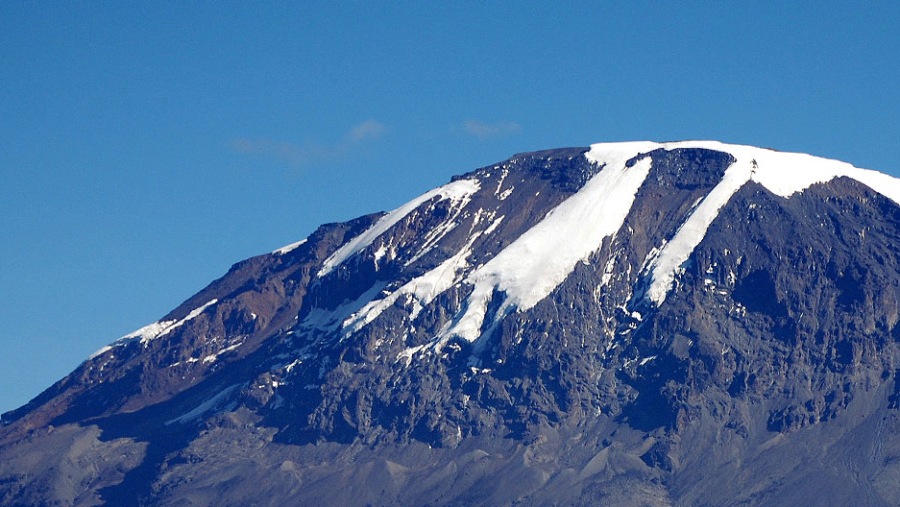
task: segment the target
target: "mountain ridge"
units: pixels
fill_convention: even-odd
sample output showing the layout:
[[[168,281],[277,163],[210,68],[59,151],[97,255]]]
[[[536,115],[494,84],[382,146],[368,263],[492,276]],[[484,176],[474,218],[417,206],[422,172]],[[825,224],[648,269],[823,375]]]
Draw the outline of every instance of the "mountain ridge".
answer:
[[[862,501],[866,505],[889,505],[900,473],[897,402],[900,397],[900,257],[893,247],[900,236],[900,180],[819,157],[707,141],[613,143],[527,153],[459,176],[393,210],[320,227],[304,240],[237,263],[224,275],[158,321],[105,347],[29,404],[3,415],[0,442],[0,502],[25,505],[46,503],[139,505],[280,503],[320,501],[329,504],[500,504],[745,505],[784,503],[800,497]],[[362,482],[344,489],[346,475]]]

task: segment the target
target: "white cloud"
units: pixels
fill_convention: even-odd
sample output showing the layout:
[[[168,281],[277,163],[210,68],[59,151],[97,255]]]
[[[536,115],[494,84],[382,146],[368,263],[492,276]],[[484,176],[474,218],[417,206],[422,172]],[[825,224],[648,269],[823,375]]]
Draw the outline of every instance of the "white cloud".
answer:
[[[346,139],[350,142],[356,143],[368,140],[378,139],[384,136],[387,132],[387,128],[384,124],[373,119],[369,119],[353,127],[347,134]]]
[[[388,131],[388,127],[377,120],[369,119],[358,124],[349,129],[338,142],[327,144],[321,144],[308,141],[301,144],[292,142],[265,138],[250,139],[245,137],[232,140],[231,146],[234,151],[244,154],[272,159],[290,166],[299,167],[313,163],[343,158],[349,155],[362,144],[382,138]]]
[[[254,139],[240,138],[232,141],[231,147],[239,153],[273,159],[282,163],[292,166],[301,166],[321,157],[325,154],[321,147],[310,145],[301,146],[294,143],[263,138]]]
[[[522,129],[518,123],[509,121],[504,121],[493,123],[486,123],[475,120],[468,120],[464,122],[464,128],[466,132],[482,140],[494,137],[498,137],[512,135],[519,133]]]

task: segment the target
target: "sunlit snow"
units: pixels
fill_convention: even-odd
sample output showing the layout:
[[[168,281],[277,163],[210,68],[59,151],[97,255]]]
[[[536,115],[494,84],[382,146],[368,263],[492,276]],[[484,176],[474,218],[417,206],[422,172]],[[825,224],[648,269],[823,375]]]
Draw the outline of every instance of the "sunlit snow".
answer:
[[[503,216],[496,220],[483,232],[476,232],[472,234],[463,248],[436,267],[422,275],[408,282],[385,298],[371,302],[349,318],[343,323],[343,327],[351,332],[357,331],[374,320],[385,310],[397,302],[401,296],[408,296],[412,298],[413,308],[410,313],[410,320],[415,319],[424,306],[430,304],[432,300],[448,289],[460,282],[460,274],[468,265],[468,259],[471,254],[473,245],[482,234],[490,234],[499,224],[503,220]]]
[[[143,327],[131,333],[120,338],[110,345],[104,347],[99,350],[90,356],[91,359],[100,355],[113,348],[138,339],[143,345],[152,340],[167,335],[187,322],[195,318],[209,307],[217,303],[218,299],[214,299],[191,311],[187,316],[180,320],[159,321]]]
[[[357,313],[366,305],[382,292],[386,282],[380,280],[353,301],[346,301],[333,310],[329,310],[320,308],[313,308],[305,318],[302,323],[303,328],[332,331],[339,328],[348,317]]]
[[[787,198],[817,183],[824,183],[842,175],[856,180],[900,204],[900,180],[875,171],[857,168],[847,163],[804,154],[783,152],[747,146],[731,145],[713,141],[689,141],[673,143],[642,143],[642,151],[663,148],[669,150],[683,148],[702,148],[731,154],[737,160],[727,170],[721,181],[700,203],[680,227],[675,236],[661,248],[658,255],[648,266],[652,269],[651,282],[646,296],[657,305],[662,305],[672,287],[678,271],[704,237],[708,228],[721,209],[742,186],[749,181],[757,182],[775,194]],[[604,145],[593,145],[591,152],[601,150]]]
[[[398,301],[408,309],[412,320],[441,293],[463,283],[473,288],[454,316],[446,323],[429,345],[421,345],[402,352],[401,359],[410,360],[416,353],[443,346],[453,336],[473,342],[510,312],[526,311],[551,294],[572,272],[579,262],[586,262],[602,245],[605,239],[629,232],[620,230],[644,181],[651,170],[652,158],[644,155],[658,149],[699,148],[728,153],[736,159],[713,189],[697,200],[672,238],[662,238],[646,257],[642,270],[648,282],[645,295],[656,306],[663,304],[685,262],[695,250],[722,209],[742,186],[752,181],[785,198],[838,177],[851,177],[900,204],[900,180],[875,171],[856,168],[849,164],[808,155],[706,141],[662,143],[642,142],[594,144],[584,156],[601,168],[582,188],[554,208],[539,222],[482,265],[471,265],[476,241],[492,233],[504,218],[480,209],[476,211],[465,208],[481,185],[477,179],[458,180],[428,192],[382,216],[374,225],[339,248],[323,264],[317,276],[325,276],[348,259],[372,245],[392,227],[433,198],[453,201],[448,217],[418,238],[415,255],[405,262],[409,267],[435,248],[448,233],[460,225],[459,217],[474,212],[475,218],[467,242],[444,261],[390,293],[382,290],[388,282],[380,281],[354,301],[348,301],[333,310],[313,309],[306,317],[301,327],[350,333],[361,329]],[[218,301],[212,300],[179,320],[160,321],[140,329],[95,353],[92,358],[118,345],[137,339],[144,343],[170,333]],[[395,257],[398,247],[387,237],[373,255],[377,265]],[[507,198],[513,189],[512,184],[503,189],[508,171],[505,167],[493,194],[500,200]],[[617,268],[614,254],[603,267],[602,285],[608,284]],[[272,252],[281,256],[306,243],[304,239]],[[492,224],[479,232],[475,227],[482,218]],[[215,360],[217,354],[204,359]]]
[[[287,245],[276,250],[271,253],[277,255],[283,255],[292,251],[306,243],[308,239],[304,239],[297,242]]]
[[[372,242],[422,204],[436,197],[458,201],[465,201],[480,188],[480,183],[475,178],[456,181],[430,191],[410,201],[380,218],[375,224],[358,236],[349,241],[336,251],[326,260],[318,273],[319,278],[326,275],[349,258],[368,247]]]
[[[488,306],[495,292],[504,293],[504,298],[496,313],[495,322],[513,310],[524,311],[530,309],[566,279],[579,261],[585,260],[601,246],[603,239],[613,235],[619,230],[632,206],[636,193],[648,174],[651,162],[649,158],[642,158],[629,168],[625,163],[642,150],[629,143],[605,145],[586,154],[589,159],[605,167],[588,181],[583,188],[553,209],[542,221],[527,231],[488,262],[470,274],[465,281],[475,286],[461,312],[440,332],[438,346],[454,335],[474,342],[481,334]]]

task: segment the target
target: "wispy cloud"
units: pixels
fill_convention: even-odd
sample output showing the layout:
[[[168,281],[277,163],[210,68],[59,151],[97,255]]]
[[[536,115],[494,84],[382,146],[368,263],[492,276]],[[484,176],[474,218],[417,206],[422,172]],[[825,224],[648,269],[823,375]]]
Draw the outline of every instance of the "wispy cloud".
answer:
[[[288,142],[262,138],[252,139],[240,138],[232,141],[231,146],[238,153],[272,159],[284,164],[292,166],[301,166],[321,157],[326,153],[319,147],[309,145],[303,146]]]
[[[269,158],[293,167],[300,167],[319,162],[343,158],[351,154],[357,148],[365,143],[379,139],[385,136],[389,129],[385,124],[373,119],[369,119],[354,126],[347,131],[339,141],[328,144],[316,143],[309,141],[300,143],[264,138],[240,138],[232,140],[231,146],[234,151],[247,155]]]
[[[521,126],[516,122],[506,121],[491,123],[486,123],[476,120],[466,120],[463,125],[466,132],[482,140],[495,137],[507,136],[517,134],[522,130]]]
[[[373,119],[369,119],[353,127],[348,133],[345,140],[350,143],[356,143],[368,140],[378,139],[384,136],[387,132],[387,128],[384,124]]]

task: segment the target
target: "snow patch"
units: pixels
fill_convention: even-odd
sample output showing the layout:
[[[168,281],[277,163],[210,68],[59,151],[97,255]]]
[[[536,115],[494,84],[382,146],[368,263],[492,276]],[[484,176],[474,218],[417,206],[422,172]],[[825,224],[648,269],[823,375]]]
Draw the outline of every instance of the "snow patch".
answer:
[[[381,217],[375,224],[358,236],[349,241],[332,254],[324,263],[317,276],[322,277],[326,275],[349,258],[368,247],[376,239],[422,204],[436,197],[443,199],[450,199],[454,201],[465,201],[481,187],[477,179],[466,179],[453,182],[425,193]]]
[[[382,281],[376,283],[356,299],[352,301],[346,301],[342,304],[333,310],[329,310],[320,308],[314,308],[309,312],[300,325],[301,328],[310,329],[317,329],[327,331],[334,331],[340,328],[345,319],[359,311],[381,293],[387,282]]]
[[[420,276],[408,282],[385,298],[369,303],[343,323],[342,327],[352,333],[357,331],[371,322],[388,308],[396,303],[400,297],[406,295],[411,296],[414,306],[409,316],[409,320],[414,320],[425,306],[429,304],[438,296],[455,285],[460,281],[459,273],[468,266],[468,259],[472,252],[472,246],[483,233],[476,232],[470,235],[469,239],[463,248],[439,265]],[[490,225],[484,232],[489,235],[502,221],[503,216]],[[480,220],[476,216],[476,223]]]
[[[202,363],[212,363],[216,361],[221,355],[234,350],[240,347],[245,342],[243,340],[239,342],[224,348],[220,350],[213,354],[208,355],[202,359]]]
[[[879,172],[855,167],[847,163],[799,153],[782,152],[748,146],[726,144],[714,141],[687,141],[671,143],[653,143],[649,142],[623,143],[641,152],[662,148],[668,150],[687,148],[700,148],[731,154],[736,160],[726,171],[721,181],[695,207],[672,239],[661,247],[657,256],[650,258],[647,267],[652,270],[650,286],[646,296],[658,306],[662,304],[673,287],[675,279],[681,267],[704,237],[708,228],[721,209],[742,186],[750,181],[757,182],[776,195],[786,198],[803,191],[814,184],[827,182],[838,177],[849,177],[869,187],[900,205],[900,180]],[[596,150],[601,153],[607,145],[600,144],[592,146],[589,156]]]
[[[749,160],[739,160],[727,169],[721,181],[709,193],[682,224],[672,239],[663,246],[656,257],[649,263],[652,270],[650,286],[646,296],[658,306],[662,304],[673,285],[678,270],[691,254],[703,238],[709,226],[718,215],[721,208],[729,201],[736,191],[744,185],[752,175],[753,168]]]
[[[240,387],[240,383],[224,389],[211,398],[207,400],[188,412],[177,418],[165,422],[165,426],[177,423],[184,424],[198,419],[202,416],[211,411],[220,408],[221,402],[230,396],[236,389]],[[224,408],[227,410],[230,408]]]
[[[304,239],[297,242],[287,245],[276,250],[271,253],[274,255],[283,255],[292,251],[296,249],[306,243],[308,239]]]
[[[145,335],[141,337],[141,343],[145,344],[149,341],[166,335],[203,313],[207,308],[218,303],[218,299],[213,299],[203,305],[191,311],[187,316],[175,323],[167,327],[155,336],[149,336]]]
[[[785,198],[804,190],[814,184],[827,182],[837,177],[845,176],[858,181],[896,202],[900,203],[900,179],[872,170],[858,168],[848,163],[801,153],[784,152],[749,146],[728,144],[716,141],[690,141],[663,143],[641,141],[626,143],[594,144],[586,156],[596,158],[611,146],[633,149],[634,154],[645,153],[658,149],[671,150],[689,148],[697,148],[728,153],[735,157],[738,164],[745,165],[749,164],[752,169],[749,179],[762,185],[772,192]]]
[[[111,344],[100,349],[90,356],[90,360],[114,348],[139,339],[141,344],[145,345],[150,341],[165,336],[199,315],[209,307],[217,303],[218,299],[214,299],[191,311],[187,316],[180,320],[171,320],[154,322],[120,338]]]
[[[283,367],[286,373],[290,373],[294,368],[303,363],[301,359],[297,359]]]
[[[453,200],[451,210],[448,218],[425,234],[424,239],[418,249],[420,251],[405,263],[406,267],[411,265],[433,250],[441,240],[458,226],[460,222],[459,218],[469,200],[468,196],[466,199]]]
[[[494,195],[498,196],[501,195],[501,190],[504,182],[509,173],[509,171],[507,168],[503,168],[501,176],[497,185],[497,187],[494,193]],[[502,197],[501,200],[503,200]]]
[[[481,336],[488,306],[495,293],[502,294],[503,300],[496,312],[493,323],[497,322],[513,310],[526,311],[543,299],[568,277],[578,263],[585,260],[600,247],[604,239],[616,233],[621,227],[634,201],[636,193],[648,174],[651,160],[643,157],[630,167],[625,164],[640,151],[630,144],[620,145],[613,144],[586,154],[591,161],[604,166],[602,170],[588,181],[583,188],[551,210],[543,220],[527,231],[488,262],[470,274],[465,281],[474,287],[461,312],[440,331],[436,345],[440,347],[454,335],[472,342]]]

